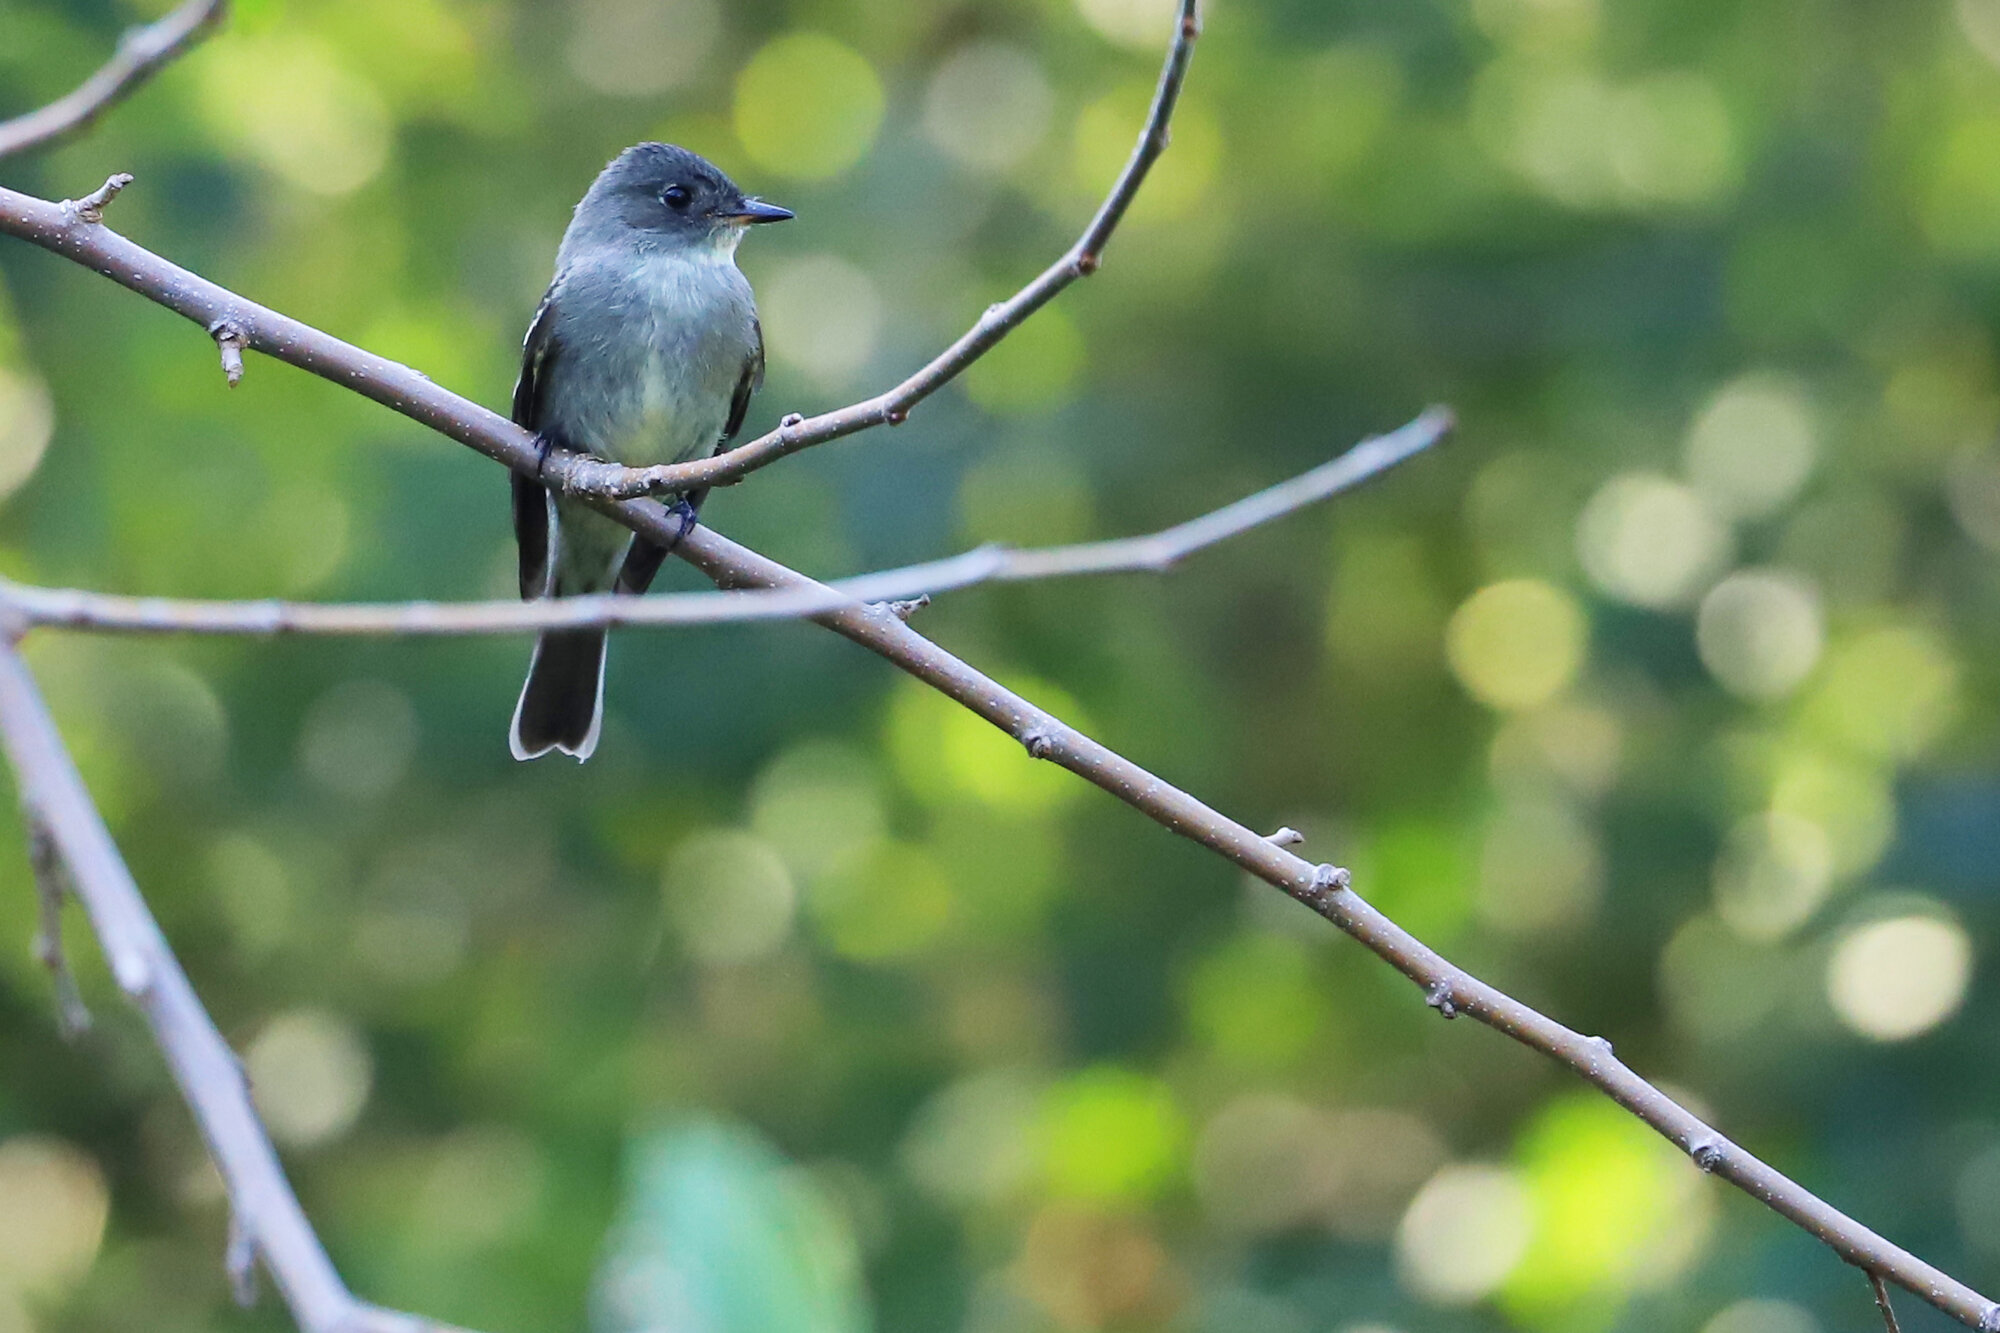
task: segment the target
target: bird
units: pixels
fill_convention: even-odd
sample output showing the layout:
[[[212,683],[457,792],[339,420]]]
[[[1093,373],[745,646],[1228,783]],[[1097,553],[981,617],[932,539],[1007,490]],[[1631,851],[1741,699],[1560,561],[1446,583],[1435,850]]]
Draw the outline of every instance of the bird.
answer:
[[[649,141],[625,149],[602,170],[576,207],[558,250],[554,276],[528,329],[512,407],[512,421],[534,433],[543,452],[562,448],[628,466],[653,466],[709,457],[737,435],[765,370],[763,335],[751,286],[735,262],[738,245],[751,226],[791,219],[791,211],[746,194],[720,169],[690,149]],[[523,599],[646,591],[671,548],[643,538],[577,498],[553,494],[535,478],[516,473],[511,496]],[[548,629],[539,635],[510,729],[510,753],[523,762],[557,751],[587,761],[597,746],[602,726],[606,629]],[[696,490],[673,500],[685,537],[706,492]]]

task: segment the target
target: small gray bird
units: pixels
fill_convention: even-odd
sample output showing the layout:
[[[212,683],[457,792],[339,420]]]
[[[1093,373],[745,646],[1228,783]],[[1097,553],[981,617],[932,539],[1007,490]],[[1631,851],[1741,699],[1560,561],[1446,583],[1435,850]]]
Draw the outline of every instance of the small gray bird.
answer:
[[[708,457],[740,430],[750,397],[762,380],[765,354],[752,291],[734,258],[747,226],[790,219],[792,212],[747,196],[716,167],[685,148],[645,142],[624,151],[602,171],[578,205],[559,249],[555,276],[528,331],[512,412],[514,422],[537,433],[544,446],[582,452],[629,466],[650,466]],[[522,598],[645,592],[668,552],[575,499],[554,497],[538,482],[516,474],[512,494]],[[545,631],[539,639],[511,726],[511,751],[521,761],[559,750],[583,761],[595,750],[601,729],[606,633],[603,629]],[[686,533],[705,492],[694,492],[675,501]]]

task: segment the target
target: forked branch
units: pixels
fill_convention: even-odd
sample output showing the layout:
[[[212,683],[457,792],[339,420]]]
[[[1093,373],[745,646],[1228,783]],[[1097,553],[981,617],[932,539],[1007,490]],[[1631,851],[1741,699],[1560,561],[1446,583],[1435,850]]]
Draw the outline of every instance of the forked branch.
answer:
[[[1467,1015],[1564,1064],[1686,1152],[1699,1168],[1739,1186],[1864,1270],[1891,1280],[1969,1326],[2000,1333],[2000,1306],[1873,1232],[1726,1139],[1615,1058],[1607,1042],[1577,1033],[1457,969],[1359,898],[1344,871],[1293,856],[1283,836],[1261,837],[1012,693],[911,630],[894,606],[859,603],[701,527],[682,540],[677,552],[726,589],[756,588],[827,600],[810,618],[870,649],[1013,736],[1032,757],[1058,764],[1306,904],[1408,977],[1441,1016]],[[415,1320],[370,1309],[348,1295],[288,1189],[229,1054],[155,926],[59,741],[18,652],[0,645],[0,731],[29,805],[45,819],[122,987],[144,1010],[223,1170],[245,1231],[301,1321],[311,1332],[425,1327]],[[78,208],[0,190],[0,228],[72,259],[198,322],[204,329],[230,328],[245,346],[287,360],[405,414],[523,473],[535,475],[541,460],[528,433],[412,371],[238,297],[112,233]],[[1077,249],[1008,304],[1019,314],[983,320],[938,361],[891,393],[744,446],[759,461],[898,418],[1089,267],[1159,147],[1196,28],[1194,0],[1186,0],[1151,124],[1127,172],[1130,188],[1114,192]],[[615,490],[590,502],[637,532],[669,545],[681,535],[678,521],[651,499],[609,499]],[[736,450],[713,473],[654,475],[650,484],[670,489],[734,479],[752,465]]]
[[[1169,141],[1171,124],[1201,27],[1199,0],[1179,0],[1175,30],[1145,123],[1125,167],[1081,236],[1062,257],[1006,301],[992,305],[958,341],[900,384],[876,397],[810,418],[790,416],[768,434],[707,459],[645,468],[626,468],[581,454],[553,452],[541,477],[555,488],[606,499],[632,498],[733,483],[783,457],[878,426],[902,424],[916,406],[959,375],[1038,310],[1079,279],[1096,271],[1110,240]]]
[[[1437,443],[1452,427],[1450,412],[1437,407],[1391,434],[1369,439],[1315,469],[1204,516],[1146,536],[1039,549],[986,546],[952,558],[835,581],[825,590],[700,592],[634,597],[606,595],[554,599],[452,603],[320,604],[274,601],[211,601],[136,597],[27,586],[0,579],[0,615],[11,615],[24,627],[45,626],[105,632],[239,635],[447,636],[516,633],[554,628],[712,624],[806,617],[856,602],[900,602],[988,582],[1013,582],[1126,572],[1165,572],[1187,556],[1351,489]]]
[[[347,1292],[288,1183],[255,1109],[238,1060],[207,1014],[152,916],[58,734],[31,674],[11,638],[0,638],[0,739],[15,774],[23,809],[30,812],[30,836],[48,878],[59,876],[83,906],[119,988],[143,1014],[222,1174],[242,1249],[262,1262],[307,1333],[419,1333],[439,1326],[370,1308]]]
[[[226,16],[227,0],[189,0],[156,22],[129,30],[121,37],[115,56],[69,94],[34,111],[0,123],[0,158],[39,147],[86,128],[108,109],[132,94],[156,73],[190,47]]]
[[[1082,736],[915,633],[887,606],[849,601],[809,617],[867,647],[1006,730],[1037,755],[1064,765],[1181,835],[1194,839],[1311,906],[1416,982],[1439,1011],[1467,1015],[1564,1063],[1681,1148],[1702,1169],[1730,1181],[1817,1237],[1846,1261],[1877,1272],[1968,1325],[2000,1333],[2000,1306],[1884,1239],[1723,1137],[1612,1057],[1604,1042],[1582,1036],[1457,970],[1362,901],[1334,872],[1313,866]],[[63,207],[0,190],[0,230],[11,230],[101,271],[108,277],[204,324],[228,311],[269,351],[436,429],[517,470],[532,474],[538,458],[529,433],[408,369],[246,301],[100,228],[67,223]],[[696,528],[677,550],[724,588],[774,588],[837,601],[841,594],[731,542],[709,528]],[[655,501],[591,499],[593,506],[666,546],[681,538],[680,523]]]

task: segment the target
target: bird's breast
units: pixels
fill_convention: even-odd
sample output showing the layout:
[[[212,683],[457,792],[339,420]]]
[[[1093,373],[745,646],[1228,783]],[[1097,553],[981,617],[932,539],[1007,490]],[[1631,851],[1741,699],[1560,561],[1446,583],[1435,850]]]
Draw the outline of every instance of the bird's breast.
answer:
[[[721,439],[738,379],[754,348],[754,309],[746,282],[728,259],[674,257],[651,259],[578,285],[575,323],[588,334],[575,340],[578,352],[567,367],[576,392],[561,395],[574,409],[570,437],[594,453],[631,466],[645,466],[707,456]]]

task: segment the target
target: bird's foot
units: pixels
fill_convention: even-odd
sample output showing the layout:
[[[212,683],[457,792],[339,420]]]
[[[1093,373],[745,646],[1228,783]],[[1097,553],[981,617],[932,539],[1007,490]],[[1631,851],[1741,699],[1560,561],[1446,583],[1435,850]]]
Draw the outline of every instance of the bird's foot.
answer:
[[[680,544],[697,525],[698,520],[695,508],[685,496],[676,499],[669,509],[669,514],[678,521],[678,530],[666,547],[668,554],[677,549]]]

